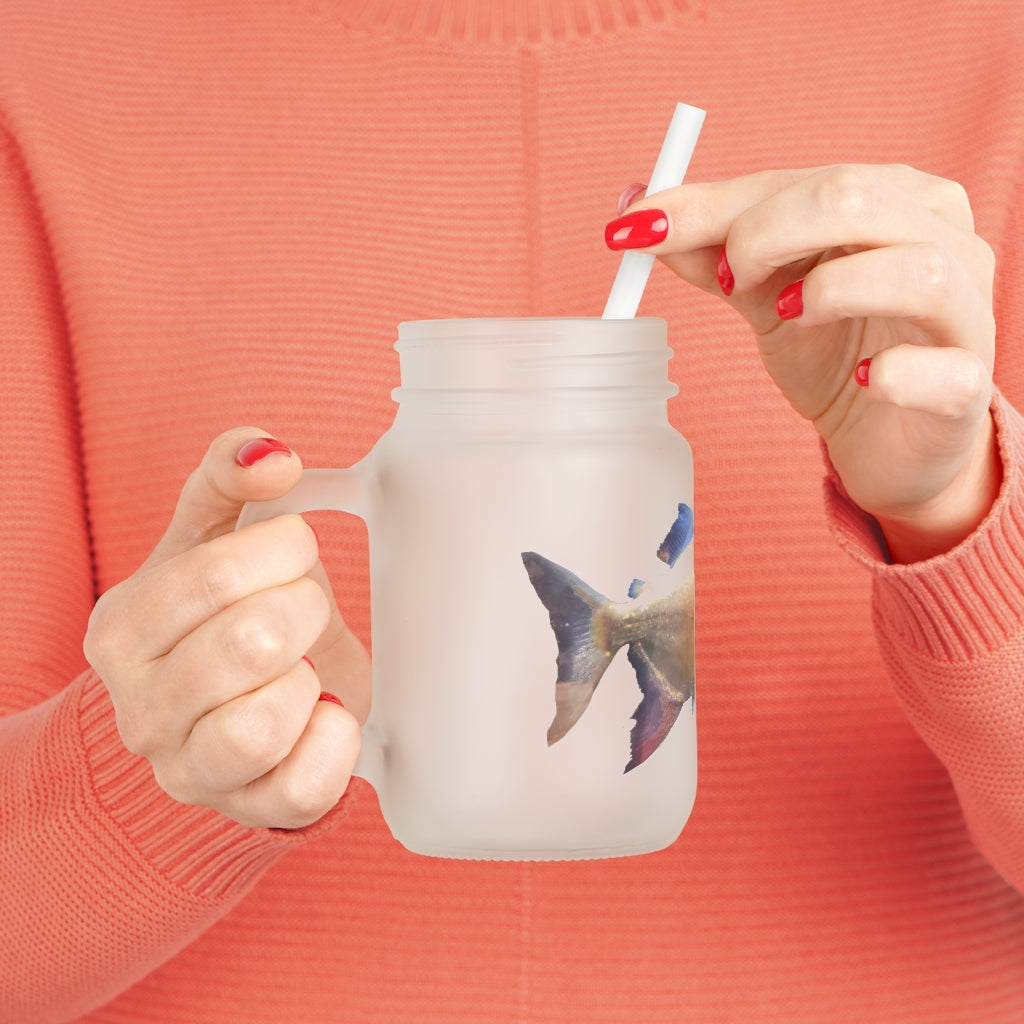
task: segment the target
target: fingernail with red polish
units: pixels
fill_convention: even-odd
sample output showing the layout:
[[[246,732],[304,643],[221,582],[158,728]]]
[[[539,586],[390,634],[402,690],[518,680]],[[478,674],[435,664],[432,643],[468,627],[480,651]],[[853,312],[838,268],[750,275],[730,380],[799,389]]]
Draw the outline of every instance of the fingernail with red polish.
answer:
[[[605,240],[609,248],[616,251],[646,248],[660,243],[668,236],[668,218],[662,210],[646,209],[633,212],[610,222],[605,228]]]
[[[869,384],[869,370],[872,359],[867,358],[860,361],[855,368],[855,379],[858,385],[865,387]]]
[[[245,468],[249,468],[268,456],[277,453],[291,455],[292,451],[289,447],[276,439],[263,437],[252,440],[243,445],[236,455],[235,459],[237,464]]]
[[[719,257],[716,269],[716,274],[719,286],[724,295],[729,296],[731,295],[735,286],[735,282],[733,274],[729,265],[725,248],[723,248]]]
[[[803,279],[788,286],[779,294],[776,305],[778,316],[784,320],[791,320],[800,316],[803,312],[803,299],[802,295]]]
[[[326,691],[322,691],[317,700],[330,702],[344,708],[343,702],[335,695]]]
[[[308,656],[303,656],[301,660],[305,661],[314,672],[316,671],[314,664]]]
[[[630,183],[621,193],[618,199],[617,206],[617,210],[620,216],[641,195],[646,192],[647,185],[642,183]]]

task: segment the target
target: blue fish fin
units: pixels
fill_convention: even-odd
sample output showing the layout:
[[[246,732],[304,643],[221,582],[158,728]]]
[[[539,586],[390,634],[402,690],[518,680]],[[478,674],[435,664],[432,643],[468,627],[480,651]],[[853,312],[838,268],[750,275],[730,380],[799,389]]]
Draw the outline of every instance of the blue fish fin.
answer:
[[[647,760],[661,744],[675,722],[685,701],[666,691],[662,675],[641,642],[634,642],[629,645],[627,655],[634,670],[643,695],[642,699],[633,715],[635,723],[630,735],[631,757],[623,773],[629,772]]]
[[[663,541],[657,552],[658,558],[672,567],[691,542],[694,534],[694,521],[692,509],[684,503],[679,503],[677,507],[677,517]]]
[[[582,715],[589,703],[599,681],[621,644],[609,649],[603,644],[607,631],[601,618],[612,603],[567,569],[534,552],[523,552],[522,558],[533,587],[548,611],[551,625],[557,642],[556,713],[547,734],[549,746],[563,737]]]

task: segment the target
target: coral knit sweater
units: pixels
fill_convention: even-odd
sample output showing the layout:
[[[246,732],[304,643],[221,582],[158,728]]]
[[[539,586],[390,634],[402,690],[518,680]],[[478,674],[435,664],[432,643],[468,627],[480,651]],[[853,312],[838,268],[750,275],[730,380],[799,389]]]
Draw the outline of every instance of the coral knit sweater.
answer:
[[[481,1],[0,0],[0,1019],[7,1024],[65,1021],[254,1024],[273,1022],[955,1022],[1020,1024],[1024,1002],[1024,426],[1013,407],[1024,402],[1024,270],[1019,243],[1024,192],[1024,7],[1017,2],[646,0]],[[122,748],[105,688],[86,666],[80,647],[94,597],[134,571],[163,532],[183,480],[222,429],[252,423],[290,443],[308,465],[350,465],[390,424],[397,321],[442,316],[599,314],[618,263],[600,238],[622,186],[649,173],[674,102],[683,99],[710,111],[689,177],[712,180],[772,166],[895,160],[962,181],[971,195],[979,231],[997,251],[998,425],[1006,478],[997,506],[976,534],[949,555],[904,568],[885,565],[872,525],[827,477],[816,437],[767,380],[746,327],[728,307],[656,267],[641,311],[668,319],[681,393],[670,413],[696,455],[700,776],[696,810],[678,842],[657,855],[580,863],[473,863],[411,856],[389,836],[371,789],[358,782],[322,822],[298,833],[253,830],[164,796],[145,763]],[[327,565],[346,618],[369,643],[365,536],[357,519],[317,518]]]

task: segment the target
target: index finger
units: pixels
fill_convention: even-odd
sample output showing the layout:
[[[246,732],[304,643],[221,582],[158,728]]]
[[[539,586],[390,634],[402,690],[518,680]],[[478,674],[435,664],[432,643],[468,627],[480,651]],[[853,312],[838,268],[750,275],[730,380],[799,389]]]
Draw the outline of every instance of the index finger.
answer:
[[[254,593],[287,584],[309,574],[318,563],[319,549],[315,533],[298,514],[286,514],[215,538],[142,570],[119,586],[124,590],[118,607],[132,607],[131,619],[115,625],[122,642],[132,647],[137,660],[151,661],[164,656],[189,634],[224,609]]]
[[[805,179],[835,169],[836,165],[823,165],[810,168],[767,170],[716,182],[687,184],[643,197],[625,211],[627,215],[641,209],[661,209],[670,221],[668,233],[664,241],[646,250],[657,255],[685,253],[720,245],[724,242],[734,221],[745,212]],[[864,165],[846,164],[850,172],[880,177],[946,222],[963,231],[974,232],[973,214],[965,190],[957,183],[905,165]]]

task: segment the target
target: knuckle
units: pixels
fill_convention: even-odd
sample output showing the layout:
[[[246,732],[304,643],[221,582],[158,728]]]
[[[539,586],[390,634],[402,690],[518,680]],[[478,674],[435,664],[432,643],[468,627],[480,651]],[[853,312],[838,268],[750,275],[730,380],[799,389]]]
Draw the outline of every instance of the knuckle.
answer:
[[[339,797],[333,781],[333,775],[325,764],[321,769],[314,763],[305,773],[290,773],[288,778],[282,782],[281,799],[295,827],[312,823],[320,818],[332,807]]]
[[[212,549],[200,568],[196,582],[200,601],[206,606],[213,609],[221,609],[232,604],[244,595],[246,585],[245,574],[238,561]]]
[[[293,661],[316,640],[329,623],[331,610],[326,594],[314,580],[303,577],[286,586],[263,592],[240,604],[231,612],[220,635],[220,652],[225,661],[243,673],[264,680]]]
[[[989,395],[991,388],[991,378],[981,360],[975,357],[958,359],[950,373],[952,386],[950,390],[957,407],[956,415],[961,415],[975,408],[981,399]]]
[[[939,201],[943,207],[962,213],[971,214],[971,205],[969,195],[964,185],[957,181],[948,179],[938,179],[938,187]]]
[[[238,615],[222,637],[225,659],[247,675],[264,676],[268,667],[273,665],[284,656],[287,645],[287,636],[276,616],[267,608],[250,609]]]
[[[318,741],[309,744],[304,752],[301,772],[293,771],[282,782],[282,797],[297,825],[309,824],[317,820],[333,807],[344,792],[361,747],[361,737],[358,724],[352,716],[337,716],[330,736],[321,735]]]
[[[83,642],[83,652],[90,665],[99,672],[102,668],[122,660],[127,652],[124,634],[125,617],[123,604],[121,600],[122,586],[118,585],[107,592],[98,599],[91,612]]]
[[[104,627],[95,608],[89,621],[83,640],[82,648],[84,656],[89,665],[98,672],[101,672],[102,667],[106,664],[111,646],[111,639]]]
[[[927,359],[914,361],[918,364],[910,387],[918,387],[927,399],[921,404],[933,416],[951,425],[976,418],[981,407],[987,405],[991,387],[991,378],[981,359],[972,353],[961,349],[926,350]]]
[[[275,766],[287,755],[291,746],[284,723],[272,703],[255,695],[241,701],[224,718],[219,739],[223,752],[230,761],[252,764],[255,774],[262,774]]]
[[[826,212],[840,222],[862,222],[871,220],[877,213],[879,200],[875,184],[869,176],[861,169],[851,165],[840,165],[830,169],[823,181],[821,196],[821,202]]]
[[[906,186],[919,176],[917,170],[908,164],[900,162],[893,162],[884,165],[884,169],[896,180]]]
[[[926,299],[932,301],[938,300],[948,293],[954,273],[952,259],[948,251],[939,246],[925,243],[915,247],[909,270],[913,287]]]
[[[800,182],[804,176],[804,172],[790,168],[780,168],[763,172],[762,179],[761,197],[766,198],[776,194]]]

